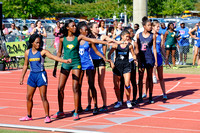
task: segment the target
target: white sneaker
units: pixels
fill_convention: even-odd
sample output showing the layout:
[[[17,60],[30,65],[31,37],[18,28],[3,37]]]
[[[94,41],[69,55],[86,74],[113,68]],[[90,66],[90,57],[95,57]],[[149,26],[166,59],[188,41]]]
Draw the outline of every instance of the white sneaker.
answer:
[[[115,104],[114,108],[120,108],[118,107],[122,106],[122,102],[120,101],[118,101],[116,105]]]
[[[178,65],[179,63],[179,61],[178,61],[174,64]]]
[[[183,65],[186,65],[186,62],[184,62]]]
[[[157,84],[157,80],[156,76],[153,76],[153,83],[156,84]]]
[[[183,65],[183,62],[180,62],[179,65]]]
[[[127,103],[127,107],[130,108],[132,107],[132,105],[130,101],[129,100],[125,103]]]

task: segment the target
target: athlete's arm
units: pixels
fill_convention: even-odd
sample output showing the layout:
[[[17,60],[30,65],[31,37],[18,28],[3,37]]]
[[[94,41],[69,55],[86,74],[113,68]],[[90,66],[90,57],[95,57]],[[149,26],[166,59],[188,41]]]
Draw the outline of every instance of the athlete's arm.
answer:
[[[112,69],[115,67],[113,61],[111,59],[111,55],[115,50],[117,48],[117,44],[115,44],[115,46],[114,44],[108,54],[108,59],[110,60],[108,60]]]
[[[57,54],[58,57],[61,57],[63,46],[63,38],[60,38],[59,42],[59,46]],[[56,73],[57,69],[58,61],[55,61],[54,69],[53,72],[53,76],[56,77]]]
[[[141,65],[141,60],[139,54],[139,49],[138,45],[139,39],[139,34],[137,34],[137,38],[136,36],[137,42],[136,40],[134,46],[135,44],[135,52],[138,62],[138,66],[140,69]]]
[[[78,41],[83,40],[93,43],[105,44],[108,45],[108,42],[106,41],[99,40],[97,39],[89,38],[83,35],[79,35],[78,37]]]
[[[71,63],[72,60],[71,59],[65,60],[59,57],[52,54],[47,50],[42,50],[41,55],[44,56],[44,55],[53,60],[60,62],[67,63]]]
[[[130,44],[129,49],[133,57],[135,64],[138,65],[137,58],[133,48],[133,45],[131,45]]]
[[[199,27],[195,26],[195,28],[194,28],[188,32],[191,37],[195,39],[200,39],[191,33],[198,30],[196,29]]]
[[[164,45],[166,40],[168,34],[169,34],[167,30],[164,35],[163,41]]]
[[[157,61],[157,56],[156,43],[156,34],[154,34],[153,37],[153,50],[155,61],[155,67],[157,67],[158,66]]]
[[[123,41],[117,41],[114,39],[113,39],[106,35],[102,35],[102,40],[107,40],[105,41],[113,42],[119,44],[123,43],[121,42]]]
[[[24,84],[23,83],[24,77],[27,71],[28,65],[29,64],[28,57],[29,49],[25,51],[25,56],[24,54],[25,58],[24,64],[23,68],[20,80],[20,85]]]
[[[94,51],[99,57],[103,58],[104,61],[106,61],[106,57],[101,54],[97,49],[95,44],[93,43],[91,43],[91,47]],[[106,55],[105,53],[104,55]]]
[[[162,54],[164,57],[164,59],[166,59],[165,48],[164,41],[164,37],[162,33],[161,35],[161,50]]]
[[[41,34],[42,36],[47,37],[47,34],[45,28],[43,28],[43,34]]]

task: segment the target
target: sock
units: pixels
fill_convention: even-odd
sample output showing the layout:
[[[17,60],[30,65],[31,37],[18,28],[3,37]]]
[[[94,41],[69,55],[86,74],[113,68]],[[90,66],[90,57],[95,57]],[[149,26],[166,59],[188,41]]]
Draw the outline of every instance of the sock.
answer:
[[[131,88],[130,84],[127,88],[127,86],[125,86],[126,89],[130,89]]]

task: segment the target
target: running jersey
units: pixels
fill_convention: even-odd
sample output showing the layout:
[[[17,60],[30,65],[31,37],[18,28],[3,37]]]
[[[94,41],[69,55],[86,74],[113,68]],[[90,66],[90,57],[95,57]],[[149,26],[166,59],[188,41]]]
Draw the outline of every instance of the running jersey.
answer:
[[[107,31],[105,27],[103,31],[100,26],[99,28],[99,34],[103,35],[107,35],[106,34]]]
[[[37,51],[37,53],[35,54],[32,53],[32,48],[29,50],[28,59],[30,66],[30,71],[33,72],[39,72],[44,71],[44,57],[41,56],[41,51]]]
[[[55,43],[59,44],[59,41],[60,37],[59,36],[55,36],[55,42],[53,43],[57,44]],[[58,30],[57,26],[55,32],[58,33],[59,33],[59,28]]]
[[[197,37],[200,38],[200,29],[198,25],[197,32]],[[200,39],[198,39],[197,42],[197,44],[200,44]]]
[[[82,68],[85,68],[87,66],[93,66],[92,58],[91,57],[89,51],[90,51],[90,47],[88,42],[86,40],[85,43],[83,45],[79,45],[79,54],[81,61]]]
[[[73,41],[69,41],[65,38],[67,37],[64,37],[63,42],[64,54],[63,59],[72,59],[72,63],[70,64],[80,64],[79,48],[78,38],[76,36]],[[62,67],[64,68],[69,64],[64,63],[62,63]]]
[[[92,58],[93,59],[97,60],[98,59],[102,59],[102,58],[98,56],[92,48],[90,50],[90,54]],[[103,52],[103,44],[96,44],[98,43],[95,44],[98,51],[103,55],[104,55]],[[98,35],[98,40],[101,40],[101,35]]]
[[[144,38],[142,34],[144,32],[140,32],[142,33],[139,33],[139,40],[138,44],[139,52],[140,57],[142,60],[143,61],[150,59],[150,60],[154,59],[153,52],[152,54],[153,40],[153,35],[151,32],[148,38]]]
[[[176,44],[176,37],[175,39],[176,34],[173,30],[173,32],[170,32],[168,29],[168,36],[167,34],[165,45],[167,45],[171,46]]]
[[[116,62],[121,63],[127,63],[128,62],[129,64],[129,48],[130,44],[128,44],[125,48],[121,48],[120,44],[119,46],[118,44],[116,51],[116,55],[115,64]]]
[[[156,46],[157,54],[161,54],[161,34],[158,33],[158,36],[156,38]],[[152,48],[152,53],[153,51],[153,46]]]

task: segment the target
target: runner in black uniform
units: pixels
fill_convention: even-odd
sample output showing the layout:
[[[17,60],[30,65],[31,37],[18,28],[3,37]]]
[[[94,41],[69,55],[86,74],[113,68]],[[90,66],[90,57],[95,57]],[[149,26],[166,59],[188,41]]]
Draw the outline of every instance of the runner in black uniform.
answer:
[[[114,65],[111,62],[111,66],[113,69],[113,73],[114,73],[113,77],[114,87],[118,102],[117,103],[114,107],[115,108],[119,108],[122,104],[121,98],[120,95],[120,90],[119,88],[120,84],[120,80],[122,76],[124,77],[125,87],[127,98],[127,107],[132,107],[130,100],[130,95],[131,91],[130,86],[131,66],[131,65],[129,62],[129,50],[130,50],[133,56],[133,58],[135,61],[136,63],[136,56],[133,50],[133,45],[132,45],[128,42],[130,38],[130,34],[128,31],[124,31],[121,33],[122,41],[127,41],[119,45],[113,45],[111,50],[110,51],[108,55],[108,58],[111,59],[111,55],[116,49],[116,57]]]

